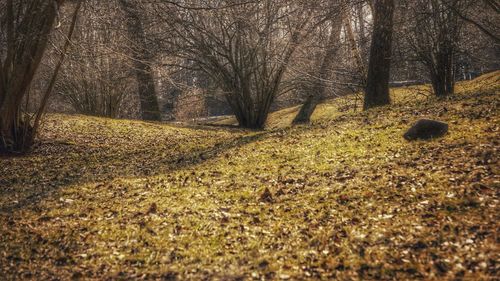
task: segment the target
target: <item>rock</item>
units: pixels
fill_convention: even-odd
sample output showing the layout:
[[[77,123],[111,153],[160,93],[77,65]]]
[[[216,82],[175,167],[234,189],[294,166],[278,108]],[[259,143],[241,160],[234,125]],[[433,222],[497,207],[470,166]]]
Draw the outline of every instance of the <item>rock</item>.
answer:
[[[425,119],[421,119],[414,124],[404,135],[404,138],[409,141],[420,139],[424,140],[429,139],[441,137],[445,135],[448,131],[448,124],[443,122],[433,120]]]

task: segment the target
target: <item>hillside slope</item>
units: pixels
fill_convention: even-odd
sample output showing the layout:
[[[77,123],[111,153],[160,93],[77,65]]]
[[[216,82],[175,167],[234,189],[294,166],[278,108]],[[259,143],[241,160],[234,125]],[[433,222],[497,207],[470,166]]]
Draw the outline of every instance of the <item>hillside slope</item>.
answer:
[[[351,95],[328,100],[318,106],[311,119],[313,123],[323,120],[330,120],[341,115],[351,114],[362,111],[363,103],[361,94]],[[414,106],[418,103],[428,101],[433,96],[431,86],[429,85],[419,85],[414,86],[395,88],[391,88],[390,91],[392,103],[397,105]],[[480,92],[498,90],[500,82],[500,71],[496,71],[481,76],[474,80],[459,82],[455,85],[458,93]],[[293,120],[301,106],[296,106],[277,111],[270,114],[266,126],[267,129],[285,128],[290,127]],[[237,125],[237,120],[233,117],[219,117],[216,121],[207,123],[218,125]]]
[[[393,92],[394,106],[359,112],[344,109],[354,100],[333,101],[320,106],[310,126],[288,127],[295,109],[288,109],[271,115],[268,130],[260,132],[199,127],[181,127],[143,122],[60,115],[49,116],[42,134],[42,142],[30,156],[0,159],[0,275],[8,279],[153,279],[280,280],[294,279],[431,279],[440,280],[460,277],[476,280],[497,278],[498,266],[499,193],[500,71],[459,85],[457,94],[446,101],[425,97],[426,86],[398,89]],[[421,117],[435,118],[450,123],[450,133],[443,138],[430,141],[407,142],[401,137],[406,128]]]

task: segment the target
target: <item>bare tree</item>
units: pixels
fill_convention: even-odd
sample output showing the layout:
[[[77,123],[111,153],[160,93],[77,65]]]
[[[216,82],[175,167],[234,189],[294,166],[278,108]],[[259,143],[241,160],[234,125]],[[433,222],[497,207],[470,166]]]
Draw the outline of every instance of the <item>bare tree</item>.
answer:
[[[251,1],[237,4],[233,1],[206,1],[206,8],[201,7],[188,9],[177,5],[167,5],[169,17],[165,19],[176,36],[170,39],[170,48],[175,48],[176,55],[193,61],[196,66],[210,76],[224,92],[226,98],[241,126],[251,128],[263,128],[273,101],[279,93],[286,90],[282,82],[289,63],[297,47],[307,35],[314,20],[313,5],[304,1],[273,1],[269,0]],[[186,1],[192,8],[197,3]]]
[[[124,55],[124,46],[129,44],[127,32],[121,32],[126,29],[126,24],[122,21],[123,17],[120,13],[111,12],[116,6],[116,2],[112,1],[87,0],[81,13],[77,29],[73,37],[73,41],[55,87],[56,98],[62,103],[70,105],[77,113],[115,118],[121,116],[132,117],[130,113],[125,111],[133,106],[137,107],[137,98],[133,95],[136,84],[132,63],[128,56]]]
[[[0,12],[0,55],[0,151],[7,152],[23,152],[30,148],[33,142],[36,132],[30,119],[23,109],[23,102],[27,97],[33,79],[47,48],[48,41],[59,13],[59,7],[66,1],[60,0],[54,1],[46,0],[20,1],[8,0],[2,3],[3,7]],[[55,77],[54,74],[46,94],[47,98]],[[36,118],[38,123],[41,115],[37,113]],[[44,105],[39,108],[43,111]]]
[[[455,81],[455,57],[460,37],[460,32],[463,26],[463,23],[457,13],[457,11],[464,11],[467,5],[465,0],[419,0],[408,2],[404,8],[412,10],[414,16],[409,19],[404,34],[418,61],[424,64],[428,71],[435,95],[440,96],[445,96],[453,94]]]

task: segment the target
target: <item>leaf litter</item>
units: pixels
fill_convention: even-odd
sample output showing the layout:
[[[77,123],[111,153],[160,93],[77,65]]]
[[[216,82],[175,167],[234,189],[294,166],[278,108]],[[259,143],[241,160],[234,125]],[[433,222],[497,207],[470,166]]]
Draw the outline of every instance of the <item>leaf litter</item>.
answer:
[[[320,106],[310,126],[289,127],[284,120],[290,120],[295,112],[288,109],[271,115],[268,129],[262,132],[206,127],[179,126],[79,116],[50,115],[42,133],[42,142],[30,155],[0,159],[0,275],[7,279],[162,279],[166,280],[203,279],[227,280],[366,279],[491,279],[498,278],[499,114],[499,72],[457,85],[458,94],[446,100],[416,100],[412,94],[414,87],[394,90],[395,105],[366,112],[340,111],[334,100]],[[430,141],[407,142],[402,139],[403,132],[413,121],[423,116],[450,123],[450,133],[443,138]]]

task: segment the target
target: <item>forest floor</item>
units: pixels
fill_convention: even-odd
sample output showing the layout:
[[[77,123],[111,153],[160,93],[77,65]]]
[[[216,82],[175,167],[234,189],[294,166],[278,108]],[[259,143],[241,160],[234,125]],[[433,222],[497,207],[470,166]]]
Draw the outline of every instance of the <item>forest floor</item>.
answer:
[[[266,131],[252,131],[202,126],[180,126],[79,116],[49,115],[38,145],[30,155],[0,159],[0,275],[2,280],[36,279],[41,280],[94,279],[230,280],[385,279],[450,279],[487,280],[499,278],[499,211],[500,71],[457,85],[457,94],[445,100],[426,97],[428,86],[393,89],[394,105],[363,112],[348,109],[355,99],[332,100],[319,107],[311,125],[295,127],[288,126],[297,107],[273,113]],[[401,136],[411,124],[423,116],[449,122],[450,132],[444,138],[428,141],[407,142]]]

